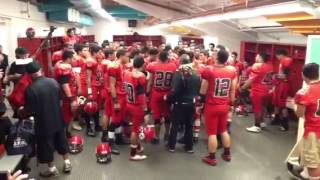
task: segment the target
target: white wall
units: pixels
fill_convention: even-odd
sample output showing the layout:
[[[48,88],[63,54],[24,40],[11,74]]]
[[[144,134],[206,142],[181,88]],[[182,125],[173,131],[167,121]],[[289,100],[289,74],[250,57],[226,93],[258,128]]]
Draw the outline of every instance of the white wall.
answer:
[[[275,33],[269,34],[270,36],[267,34],[258,33],[258,39],[259,41],[268,42],[279,43],[296,44],[301,44],[306,45],[307,43],[307,37],[302,35],[290,33],[284,32],[282,33]]]
[[[15,0],[0,0],[0,23],[5,24],[4,31],[8,37],[5,41],[1,42],[0,43],[4,43],[4,50],[9,56],[11,60],[14,58],[14,50],[17,46],[17,37],[25,37],[25,32],[28,27],[33,27],[36,31],[36,36],[45,36],[48,32],[42,31],[45,29],[49,29],[49,26],[52,25],[59,27],[53,34],[53,36],[62,36],[65,32],[66,28],[75,26],[70,24],[52,23],[48,22],[44,13],[39,12],[36,6],[31,5],[29,10],[30,14],[29,18],[26,13],[21,13],[21,11],[26,11],[27,7],[26,3]],[[86,31],[86,28],[82,28],[81,30],[85,35]],[[0,36],[4,36],[2,33]]]

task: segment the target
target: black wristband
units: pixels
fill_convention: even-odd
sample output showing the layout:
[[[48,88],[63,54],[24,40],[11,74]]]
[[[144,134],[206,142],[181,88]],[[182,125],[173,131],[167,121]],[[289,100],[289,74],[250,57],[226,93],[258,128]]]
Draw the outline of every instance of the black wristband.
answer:
[[[200,102],[203,103],[205,102],[206,96],[204,95],[200,95]]]

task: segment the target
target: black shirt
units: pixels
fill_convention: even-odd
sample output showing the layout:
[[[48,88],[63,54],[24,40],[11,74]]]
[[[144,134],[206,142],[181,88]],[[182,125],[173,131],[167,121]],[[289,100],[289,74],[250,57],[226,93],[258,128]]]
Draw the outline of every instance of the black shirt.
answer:
[[[12,124],[9,118],[7,117],[0,117],[0,145],[5,143],[6,139],[4,138],[10,133],[10,129],[12,125]]]
[[[197,75],[192,69],[186,76],[181,70],[177,70],[173,78],[172,85],[172,91],[167,98],[169,103],[173,103],[177,102],[180,103],[193,103],[195,99],[195,98],[199,93],[201,82],[199,75]]]
[[[10,65],[9,72],[9,73],[7,74],[12,75],[16,73],[21,74],[25,74],[26,72],[26,66],[25,64],[21,65],[17,65],[16,62],[14,62]]]
[[[25,97],[26,103],[25,108],[26,110],[34,113],[35,121],[35,130],[36,134],[45,135],[49,135],[64,129],[64,125],[63,116],[60,105],[60,87],[58,83],[53,79],[44,77],[40,77],[35,79],[31,85],[26,89],[25,93]]]
[[[6,68],[8,67],[8,56],[6,54],[2,54],[0,53],[2,55],[3,55],[4,58],[3,59],[0,63],[0,71],[5,72],[6,72]]]

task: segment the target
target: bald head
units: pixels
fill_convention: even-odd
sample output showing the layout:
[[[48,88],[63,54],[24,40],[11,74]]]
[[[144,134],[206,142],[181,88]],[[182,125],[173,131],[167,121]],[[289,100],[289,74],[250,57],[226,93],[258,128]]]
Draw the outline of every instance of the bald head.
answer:
[[[187,64],[191,63],[190,56],[186,54],[184,54],[180,56],[180,63],[183,64]]]

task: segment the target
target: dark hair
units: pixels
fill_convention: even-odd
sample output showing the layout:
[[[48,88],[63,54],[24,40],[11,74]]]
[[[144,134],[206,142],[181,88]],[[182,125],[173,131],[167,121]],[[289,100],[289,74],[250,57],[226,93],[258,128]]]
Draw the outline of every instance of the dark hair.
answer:
[[[236,57],[238,57],[238,53],[236,52],[234,52],[230,53]]]
[[[157,48],[153,48],[149,50],[149,54],[152,55],[158,55],[159,52]]]
[[[71,28],[67,29],[67,34],[70,34],[72,32],[70,31],[75,31],[75,28]]]
[[[304,66],[302,72],[305,77],[311,80],[317,80],[319,77],[319,65],[315,63],[309,63],[305,65]]]
[[[101,49],[101,47],[95,44],[93,44],[90,46],[90,50],[91,54],[98,53]]]
[[[209,52],[206,50],[202,50],[200,53],[204,54],[206,57],[209,57]]]
[[[182,55],[187,53],[186,50],[182,49],[178,51],[178,56],[180,57]]]
[[[284,68],[286,69],[282,69],[284,70],[282,71],[284,75],[288,76],[290,73],[290,69],[288,68]]]
[[[284,49],[279,49],[276,51],[276,55],[282,55],[287,56],[288,55],[288,51]]]
[[[191,60],[189,55],[187,54],[183,54],[180,59],[181,64],[187,64],[191,63]]]
[[[69,58],[72,58],[74,54],[74,52],[69,50],[65,50],[62,55],[62,60],[65,60]]]
[[[166,45],[164,49],[166,51],[168,51],[172,49],[171,45]]]
[[[143,46],[140,51],[140,53],[144,54],[148,53],[149,49],[148,47],[144,46]]]
[[[167,61],[169,57],[169,53],[166,51],[162,51],[161,53],[160,51],[159,57],[160,61],[165,62]]]
[[[212,48],[216,47],[215,46],[215,44],[214,43],[210,43],[209,46],[214,46]]]
[[[229,57],[229,53],[225,50],[220,50],[219,52],[218,50],[217,56],[217,60],[219,63],[220,64],[225,64],[227,61]]]
[[[142,56],[138,55],[136,56],[135,57],[133,63],[133,67],[136,68],[141,68],[143,66],[145,62],[144,63],[144,58]]]
[[[119,49],[116,54],[116,57],[119,58],[121,57],[119,56],[124,56],[126,54],[126,50],[124,49]]]
[[[77,53],[81,52],[84,47],[84,45],[79,43],[75,43],[74,46],[74,51]]]
[[[25,55],[29,52],[26,51],[28,50],[22,47],[19,47],[15,49],[15,52],[16,56],[21,55]]]
[[[110,55],[114,54],[115,51],[113,49],[109,48],[105,50],[104,53],[106,59],[108,59]]]
[[[264,62],[268,62],[270,60],[270,56],[267,54],[263,52],[259,53],[259,55],[263,61]]]
[[[225,46],[221,45],[217,45],[216,48],[220,50],[226,50]]]
[[[104,40],[101,45],[103,49],[104,48],[107,46],[109,46],[109,41],[108,40]]]
[[[136,48],[132,50],[129,56],[131,60],[132,59],[136,57],[134,56],[138,56],[139,55],[141,51],[138,49]]]
[[[185,53],[189,56],[191,62],[193,62],[194,57],[194,53],[192,51],[189,51]]]

